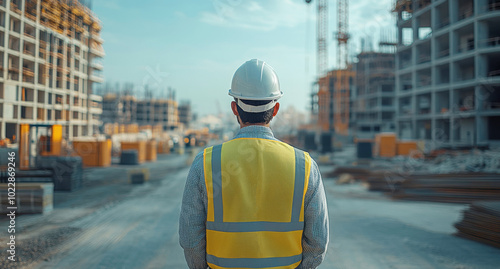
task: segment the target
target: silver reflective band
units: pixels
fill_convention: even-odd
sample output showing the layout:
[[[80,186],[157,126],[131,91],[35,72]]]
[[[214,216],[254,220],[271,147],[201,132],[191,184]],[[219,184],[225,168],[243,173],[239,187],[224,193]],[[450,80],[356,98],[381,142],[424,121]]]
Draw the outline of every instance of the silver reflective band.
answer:
[[[259,258],[221,258],[207,254],[207,262],[210,263],[215,264],[221,267],[234,268],[264,268],[275,267],[288,266],[300,262],[302,259],[302,254],[286,257]]]
[[[304,222],[268,222],[264,221],[248,222],[215,222],[207,221],[206,226],[207,230],[227,232],[261,232],[265,231],[276,232],[281,232],[302,231],[304,227]]]
[[[274,100],[267,104],[258,106],[249,105],[242,102],[241,99],[238,99],[238,105],[243,111],[251,113],[257,113],[264,112],[271,109],[272,108],[276,105],[276,101]]]

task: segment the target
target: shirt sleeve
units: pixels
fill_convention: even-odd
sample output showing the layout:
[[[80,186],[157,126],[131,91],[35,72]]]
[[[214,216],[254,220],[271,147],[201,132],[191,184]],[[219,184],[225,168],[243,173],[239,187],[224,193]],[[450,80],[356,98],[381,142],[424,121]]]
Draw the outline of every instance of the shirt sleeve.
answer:
[[[184,249],[184,254],[189,268],[194,269],[206,269],[208,266],[206,260],[206,214],[205,210],[206,192],[204,188],[203,161],[203,152],[200,152],[195,158],[188,175],[183,195],[179,224],[179,239],[181,247]]]
[[[325,193],[320,172],[316,162],[312,159],[309,182],[305,197],[304,206],[304,231],[302,240],[303,252],[303,256],[302,261],[298,268],[305,269],[316,268],[321,264],[325,257],[329,238],[329,223],[327,205]]]

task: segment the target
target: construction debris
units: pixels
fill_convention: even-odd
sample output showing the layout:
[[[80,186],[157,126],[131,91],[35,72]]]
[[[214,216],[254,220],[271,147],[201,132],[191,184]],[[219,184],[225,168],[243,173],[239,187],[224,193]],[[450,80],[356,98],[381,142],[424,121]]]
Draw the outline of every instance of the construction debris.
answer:
[[[462,237],[488,244],[500,248],[500,202],[482,202],[478,203],[473,203],[468,210],[464,211],[462,220],[454,225],[459,232],[455,235]]]

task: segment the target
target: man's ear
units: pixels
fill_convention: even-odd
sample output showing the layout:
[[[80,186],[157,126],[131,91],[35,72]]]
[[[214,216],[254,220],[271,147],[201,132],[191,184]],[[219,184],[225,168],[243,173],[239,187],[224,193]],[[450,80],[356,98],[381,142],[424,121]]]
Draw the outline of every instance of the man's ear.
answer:
[[[236,116],[240,115],[238,113],[237,107],[237,103],[234,101],[232,101],[231,104],[231,108],[234,115]]]
[[[278,103],[277,102],[275,106],[274,107],[273,116],[274,118],[277,114],[279,110],[280,104]]]

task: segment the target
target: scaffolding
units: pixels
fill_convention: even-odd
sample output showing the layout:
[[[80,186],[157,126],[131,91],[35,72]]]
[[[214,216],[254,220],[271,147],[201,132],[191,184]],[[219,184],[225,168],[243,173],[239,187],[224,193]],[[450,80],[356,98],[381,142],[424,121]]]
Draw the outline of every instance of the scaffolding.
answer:
[[[100,37],[101,23],[85,2],[74,0],[41,0],[39,8],[36,0],[27,0],[25,6],[24,14],[26,18],[35,21],[39,20],[40,24],[50,28],[59,33],[80,41],[85,41],[83,38],[85,32],[89,33],[93,41],[99,44],[98,49],[102,50],[102,40]],[[16,12],[21,12],[17,6],[12,3],[11,8]]]

